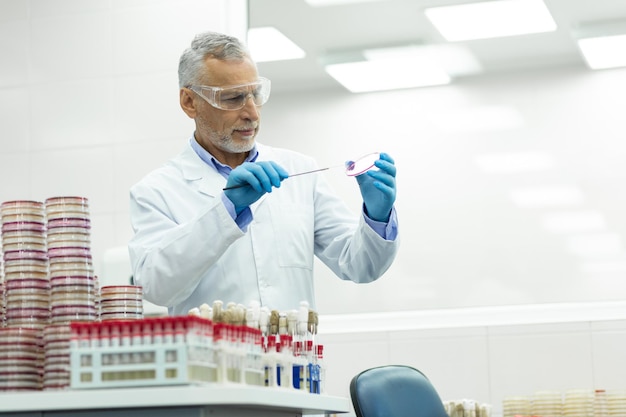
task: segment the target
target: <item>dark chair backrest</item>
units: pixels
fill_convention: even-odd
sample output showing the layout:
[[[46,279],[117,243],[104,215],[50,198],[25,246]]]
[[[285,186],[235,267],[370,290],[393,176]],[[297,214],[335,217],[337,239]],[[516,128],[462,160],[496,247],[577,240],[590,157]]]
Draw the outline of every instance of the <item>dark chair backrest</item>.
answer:
[[[350,394],[355,411],[357,417],[448,417],[442,401],[434,387],[425,375],[418,370],[409,366],[399,365],[388,365],[365,370],[353,377],[350,384]]]

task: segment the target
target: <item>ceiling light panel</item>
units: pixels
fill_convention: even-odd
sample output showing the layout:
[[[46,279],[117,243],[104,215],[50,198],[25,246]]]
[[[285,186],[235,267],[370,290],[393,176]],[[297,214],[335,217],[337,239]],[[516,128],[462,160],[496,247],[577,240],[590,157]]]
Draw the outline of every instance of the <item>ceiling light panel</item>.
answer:
[[[437,7],[425,9],[424,13],[446,40],[451,41],[461,41],[477,39],[493,38],[555,31],[557,26],[548,9],[542,0],[499,0],[493,1]]]
[[[350,52],[342,54],[332,54],[326,57],[327,63],[325,67],[326,72],[350,91],[354,93],[440,85],[448,84],[452,81],[450,76],[432,49],[415,46],[398,46],[398,47],[367,49],[360,52]]]
[[[592,69],[606,69],[626,66],[626,20],[613,19],[612,20],[580,23],[573,31],[573,35],[577,40],[578,46],[588,66]]]
[[[322,7],[342,5],[349,4],[366,3],[370,3],[384,1],[388,0],[304,0],[307,4],[313,7]]]
[[[626,34],[623,35],[605,36],[593,38],[579,39],[578,46],[587,64],[590,68],[595,70],[600,69],[605,69],[621,67],[626,67]]]
[[[369,61],[394,61],[399,63],[406,62],[413,63],[417,65],[430,65],[440,68],[452,77],[474,75],[482,72],[482,66],[467,47],[460,45],[442,44],[440,45],[408,45],[393,47],[365,49],[362,55]]]
[[[482,66],[466,47],[458,45],[402,45],[393,47],[346,51],[329,54],[323,58],[326,72],[352,92],[359,92],[376,91],[450,84],[452,76],[470,75],[482,72]]]
[[[362,61],[356,62],[326,65],[325,71],[350,91],[354,93],[410,88],[448,84],[451,80],[448,74],[440,68],[433,65],[421,65],[405,62],[400,65],[393,61]]]
[[[263,62],[288,60],[305,58],[306,52],[286,36],[275,27],[258,27],[248,29],[248,47],[255,62]]]

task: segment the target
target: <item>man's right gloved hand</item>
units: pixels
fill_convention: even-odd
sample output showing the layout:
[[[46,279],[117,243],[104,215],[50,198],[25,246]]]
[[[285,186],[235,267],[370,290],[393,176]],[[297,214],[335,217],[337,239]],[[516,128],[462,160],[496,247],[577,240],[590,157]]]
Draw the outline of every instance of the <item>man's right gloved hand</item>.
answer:
[[[280,187],[281,183],[284,179],[288,178],[289,174],[279,165],[272,161],[262,161],[260,162],[246,162],[232,170],[229,176],[226,184],[226,188],[236,186],[240,187],[224,190],[225,195],[234,205],[237,214],[255,202],[265,194],[271,192],[273,187]]]

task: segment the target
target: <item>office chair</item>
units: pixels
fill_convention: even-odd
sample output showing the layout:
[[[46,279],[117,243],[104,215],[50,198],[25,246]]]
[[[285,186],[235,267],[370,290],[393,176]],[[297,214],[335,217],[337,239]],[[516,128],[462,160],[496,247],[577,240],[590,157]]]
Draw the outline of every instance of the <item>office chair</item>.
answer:
[[[409,366],[397,365],[386,365],[365,370],[353,377],[350,383],[350,394],[355,411],[357,417],[448,417],[442,401],[434,387],[425,375],[418,370]]]

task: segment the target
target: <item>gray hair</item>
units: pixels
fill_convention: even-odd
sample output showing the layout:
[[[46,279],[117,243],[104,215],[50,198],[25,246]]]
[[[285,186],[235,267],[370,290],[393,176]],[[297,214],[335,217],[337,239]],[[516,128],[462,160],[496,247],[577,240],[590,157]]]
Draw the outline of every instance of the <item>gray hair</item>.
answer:
[[[204,69],[204,60],[208,55],[220,60],[242,60],[247,58],[251,59],[249,51],[245,45],[240,40],[235,37],[215,32],[205,32],[196,35],[192,42],[190,47],[185,50],[180,57],[178,70],[179,84],[179,88],[199,83],[199,78]]]

